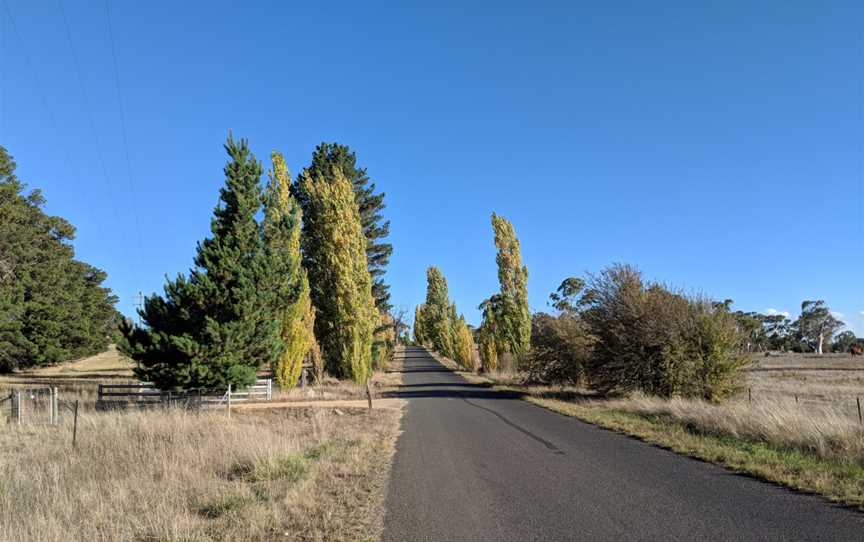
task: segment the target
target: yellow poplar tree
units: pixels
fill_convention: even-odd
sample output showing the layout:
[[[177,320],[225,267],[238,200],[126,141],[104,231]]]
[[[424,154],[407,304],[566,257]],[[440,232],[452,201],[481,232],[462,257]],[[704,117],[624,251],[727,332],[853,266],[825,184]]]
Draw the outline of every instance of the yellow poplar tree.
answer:
[[[316,332],[328,371],[338,377],[352,378],[359,383],[365,382],[371,370],[373,335],[380,319],[371,291],[372,283],[366,260],[366,238],[363,233],[359,212],[351,184],[338,168],[333,168],[325,178],[319,173],[311,174],[304,170],[297,186],[307,202],[307,212],[304,218],[304,232],[308,259],[315,264],[309,271],[313,274],[315,287],[321,295],[317,297]]]
[[[498,353],[502,348],[499,337],[498,327],[497,304],[499,297],[497,294],[486,300],[479,307],[483,312],[482,322],[478,332],[479,352],[482,372],[495,372],[498,367]]]
[[[424,347],[428,341],[425,325],[425,304],[416,305],[413,329],[414,339],[417,344]]]
[[[395,346],[396,338],[395,323],[392,315],[386,312],[379,312],[379,324],[374,333],[373,354],[373,367],[377,370],[386,369],[393,354]]]
[[[281,335],[284,346],[273,367],[274,375],[281,388],[289,389],[295,386],[301,374],[303,362],[314,341],[313,325],[314,321],[314,310],[311,303],[308,277],[302,266],[300,246],[302,211],[290,192],[291,180],[283,156],[275,151],[271,154],[272,168],[268,173],[269,182],[265,195],[265,212],[264,229],[268,250],[277,251],[289,262],[287,276],[283,277],[283,283],[295,288],[296,296],[281,307],[282,316]]]
[[[500,310],[498,326],[499,342],[505,344],[509,352],[517,356],[524,354],[530,349],[531,325],[531,317],[529,308],[527,288],[528,270],[522,263],[520,245],[512,225],[508,220],[493,213],[491,217],[497,251],[496,259],[500,286]]]
[[[424,334],[433,347],[442,355],[451,359],[455,356],[450,302],[447,282],[439,268],[430,265],[427,269],[427,288],[426,301],[424,309]]]
[[[472,371],[476,370],[474,356],[475,345],[473,336],[463,316],[461,316],[455,324],[456,330],[455,337],[456,341],[456,361],[465,368]]]

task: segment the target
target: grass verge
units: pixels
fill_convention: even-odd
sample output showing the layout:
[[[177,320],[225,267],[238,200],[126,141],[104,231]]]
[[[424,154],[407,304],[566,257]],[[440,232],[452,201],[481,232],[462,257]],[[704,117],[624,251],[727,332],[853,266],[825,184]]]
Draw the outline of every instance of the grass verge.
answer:
[[[846,406],[851,401],[828,403],[799,403],[791,397],[783,399],[769,398],[751,403],[739,400],[717,405],[696,400],[674,399],[670,400],[639,396],[627,398],[606,399],[577,388],[521,385],[518,375],[511,374],[478,375],[461,370],[453,361],[433,353],[438,360],[470,381],[504,391],[515,392],[523,399],[548,409],[608,429],[629,435],[678,453],[723,466],[728,469],[805,492],[819,494],[831,500],[864,510],[864,428]],[[795,391],[805,396],[809,391],[803,386]]]

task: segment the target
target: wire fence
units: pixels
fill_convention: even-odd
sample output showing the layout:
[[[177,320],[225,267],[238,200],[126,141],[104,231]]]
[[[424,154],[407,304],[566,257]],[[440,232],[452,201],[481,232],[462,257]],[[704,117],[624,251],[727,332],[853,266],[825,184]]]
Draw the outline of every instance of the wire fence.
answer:
[[[58,426],[70,418],[72,427],[71,442],[73,448],[77,446],[78,420],[80,405],[80,400],[60,400],[57,387],[40,386],[40,387],[17,388],[10,391],[8,395],[0,397],[0,409],[7,414],[7,422],[11,424],[20,425],[26,424],[31,425]]]
[[[751,387],[746,387],[746,396],[742,398],[749,404],[758,404],[759,400],[782,401],[788,401],[801,408],[816,407],[839,409],[845,413],[857,418],[859,424],[864,425],[864,409],[862,409],[862,396],[856,395],[824,397],[817,398],[805,392],[799,394],[793,393],[768,391]]]

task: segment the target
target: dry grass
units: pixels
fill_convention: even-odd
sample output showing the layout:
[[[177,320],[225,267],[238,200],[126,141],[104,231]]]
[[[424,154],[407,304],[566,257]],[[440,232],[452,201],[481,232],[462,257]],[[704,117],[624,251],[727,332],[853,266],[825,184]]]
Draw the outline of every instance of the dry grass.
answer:
[[[404,402],[394,399],[382,400],[371,414],[349,399],[365,399],[365,389],[334,380],[322,386],[296,390],[275,399],[290,397],[295,408],[273,409],[274,403],[238,406],[230,421],[222,410],[194,413],[167,411],[93,413],[98,383],[132,380],[131,363],[113,350],[91,358],[0,378],[0,387],[58,386],[62,400],[80,399],[87,408],[79,421],[79,446],[71,450],[71,419],[67,414],[59,427],[40,425],[0,425],[0,540],[138,540],[145,541],[262,540],[374,540],[380,535],[384,494]],[[401,385],[401,353],[387,371],[374,375],[375,395]],[[334,402],[321,404],[321,396]]]
[[[846,354],[826,354],[822,356],[789,353],[784,355],[754,356],[755,365],[747,374],[746,386],[750,389],[755,404],[765,400],[774,402],[797,399],[803,408],[818,410],[828,406],[843,411],[850,416],[857,416],[856,398],[860,397],[864,402],[864,359]],[[739,397],[740,401],[746,399],[746,390]]]
[[[134,362],[119,352],[115,347],[111,346],[107,351],[93,356],[45,367],[40,367],[0,376],[0,382],[16,383],[21,381],[28,382],[48,380],[56,382],[87,382],[110,379],[128,380],[134,378],[132,371],[135,366]]]
[[[80,421],[78,450],[70,450],[70,426],[8,426],[0,429],[0,540],[66,541],[71,540],[352,540],[377,538],[380,529],[381,507],[400,416],[398,410],[380,409],[370,414],[358,409],[294,409],[237,413],[229,421],[221,411],[190,414],[179,411],[85,414]]]
[[[694,432],[728,436],[739,439],[769,443],[775,446],[803,451],[824,459],[853,463],[864,467],[864,426],[842,409],[826,405],[802,407],[789,400],[767,400],[751,404],[736,402],[724,404],[713,404],[697,400],[674,399],[668,400],[636,395],[626,399],[604,401],[604,407],[648,416],[661,416],[680,422]]]

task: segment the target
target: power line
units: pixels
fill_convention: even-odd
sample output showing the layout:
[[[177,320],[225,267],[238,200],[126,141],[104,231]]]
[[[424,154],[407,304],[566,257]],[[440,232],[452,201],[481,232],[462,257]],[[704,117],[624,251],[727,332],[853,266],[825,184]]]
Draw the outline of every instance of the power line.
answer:
[[[58,0],[58,5],[62,18],[78,82],[81,90],[85,113],[91,130],[93,134],[96,150],[96,154],[98,158],[109,197],[111,201],[116,223],[120,224],[120,216],[118,212],[117,206],[113,205],[115,198],[114,192],[107,171],[107,169],[99,140],[98,133],[92,116],[89,98],[84,84],[79,61],[73,42],[70,29],[62,2],[62,0]]]
[[[114,71],[114,77],[120,112],[121,130],[128,182],[132,199],[132,211],[136,232],[136,237],[138,249],[139,262],[143,264],[143,247],[139,217],[137,211],[137,198],[132,173],[129,155],[125,111],[119,79],[119,74],[116,51],[111,20],[109,2],[105,0],[106,17]]]
[[[20,44],[25,62],[30,71],[41,102],[53,130],[55,138],[59,147],[63,150],[66,172],[68,176],[78,181],[77,185],[81,185],[80,177],[72,166],[71,154],[68,147],[65,143],[64,138],[60,136],[59,124],[56,117],[48,103],[42,82],[28,49],[27,44],[18,29],[15,19],[7,2],[3,0],[3,6],[10,23],[13,33]],[[94,226],[98,221],[95,211],[92,206],[87,206],[87,211]],[[104,241],[104,236],[101,228],[96,227],[96,235]]]

